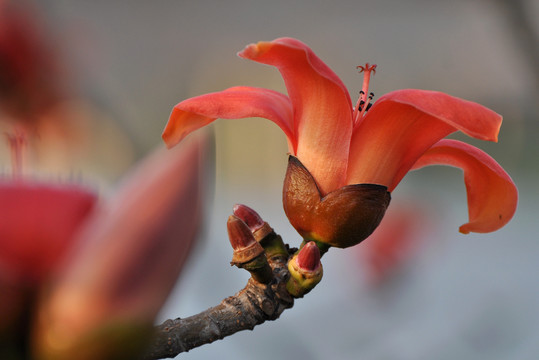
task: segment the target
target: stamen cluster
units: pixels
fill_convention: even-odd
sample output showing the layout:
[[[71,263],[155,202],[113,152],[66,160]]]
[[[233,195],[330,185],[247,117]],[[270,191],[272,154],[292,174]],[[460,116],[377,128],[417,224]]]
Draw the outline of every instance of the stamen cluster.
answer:
[[[365,114],[369,109],[372,105],[371,101],[375,97],[373,92],[368,93],[369,81],[370,81],[371,73],[374,75],[377,65],[375,64],[371,65],[367,63],[363,66],[357,66],[360,73],[364,73],[364,78],[363,82],[362,89],[359,94],[359,98],[354,109],[353,116],[354,123],[355,125]],[[367,93],[369,94],[367,97]]]

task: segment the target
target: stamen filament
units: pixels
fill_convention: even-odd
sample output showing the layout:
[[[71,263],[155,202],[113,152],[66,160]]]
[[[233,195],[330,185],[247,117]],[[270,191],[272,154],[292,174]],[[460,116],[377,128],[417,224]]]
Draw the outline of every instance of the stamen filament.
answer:
[[[26,136],[23,130],[17,129],[12,133],[7,133],[5,134],[9,144],[11,152],[12,175],[15,180],[19,180],[22,179],[23,171],[24,152],[26,144]]]
[[[363,66],[357,66],[357,68],[361,70],[359,71],[364,73],[363,83],[359,98],[354,109],[353,116],[354,124],[356,124],[361,118],[367,112],[371,105],[370,102],[373,99],[374,95],[372,92],[368,94],[371,71],[373,75],[375,74],[377,65],[375,64],[371,65],[367,63]]]

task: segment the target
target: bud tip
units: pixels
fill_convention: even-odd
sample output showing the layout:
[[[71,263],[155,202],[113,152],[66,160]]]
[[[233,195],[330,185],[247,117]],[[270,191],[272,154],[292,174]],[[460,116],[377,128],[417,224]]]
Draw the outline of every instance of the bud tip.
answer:
[[[256,241],[247,224],[238,217],[234,215],[230,215],[228,219],[227,224],[227,228],[228,232],[229,240],[234,250],[237,250],[251,246]]]
[[[296,260],[298,267],[305,271],[309,271],[311,272],[317,270],[321,263],[320,259],[321,257],[319,249],[314,241],[310,241],[300,249]]]
[[[241,204],[234,204],[233,211],[234,215],[241,219],[242,221],[246,223],[252,232],[254,232],[261,228],[264,224],[264,221],[256,211],[249,207],[245,205]]]

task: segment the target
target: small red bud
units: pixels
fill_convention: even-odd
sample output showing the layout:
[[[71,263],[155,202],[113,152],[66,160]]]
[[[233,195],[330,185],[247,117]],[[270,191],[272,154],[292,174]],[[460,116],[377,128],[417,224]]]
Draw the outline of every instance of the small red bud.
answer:
[[[227,224],[228,234],[230,242],[234,250],[239,250],[253,245],[256,241],[250,229],[247,224],[238,217],[234,215],[230,215],[228,219]]]
[[[249,207],[245,205],[241,204],[236,204],[233,208],[234,215],[235,215],[245,222],[250,229],[254,236],[255,240],[259,242],[263,241],[269,234],[273,233],[273,230],[269,224],[263,220],[257,212]]]
[[[271,269],[268,264],[265,256],[260,256],[265,253],[263,248],[253,235],[247,224],[238,217],[234,215],[228,217],[227,226],[230,243],[234,249],[231,264],[236,266],[243,267],[250,271],[253,276],[257,281],[265,283],[269,282],[272,278]]]
[[[264,221],[256,211],[249,207],[245,205],[241,204],[236,204],[233,208],[234,215],[238,217],[246,223],[252,232],[254,232],[264,226]]]
[[[322,278],[323,274],[323,268],[320,259],[320,251],[315,242],[311,241],[304,245],[297,254],[292,257],[288,263],[288,268],[290,275],[286,285],[287,290],[293,297],[298,298],[302,297],[316,286]]]
[[[319,268],[321,264],[320,259],[321,258],[319,249],[314,241],[310,241],[300,249],[297,257],[296,262],[298,266],[301,270],[310,272],[314,271]]]

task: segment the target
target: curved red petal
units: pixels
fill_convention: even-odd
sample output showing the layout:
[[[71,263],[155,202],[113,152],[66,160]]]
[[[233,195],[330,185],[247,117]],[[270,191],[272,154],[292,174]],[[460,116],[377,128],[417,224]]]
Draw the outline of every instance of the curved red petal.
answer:
[[[294,125],[298,138],[298,142],[296,155],[314,176],[321,190],[325,194],[344,185],[350,141],[352,130],[352,105],[347,89],[337,75],[325,64],[321,61],[307,45],[295,39],[287,38],[282,38],[271,41],[248,45],[238,56],[277,67],[282,75],[294,108]]]
[[[468,200],[469,222],[460,227],[459,231],[466,234],[470,232],[482,233],[495,231],[510,221],[516,210],[518,199],[518,190],[510,177],[498,163],[487,154],[473,146],[456,140],[441,140],[430,149],[414,164],[413,169],[418,169],[425,166],[441,164],[463,168]]]
[[[419,157],[436,142],[455,131],[460,130],[469,135],[480,139],[496,141],[501,122],[501,116],[489,109],[477,104],[438,92],[421,90],[400,90],[386,94],[375,103],[362,121],[355,127],[352,139],[347,183],[374,183],[387,186],[392,191]]]
[[[81,187],[70,185],[37,184],[24,182],[9,182],[0,184],[0,262],[13,272],[13,276],[21,277],[28,281],[37,282],[50,275],[72,245],[74,241],[74,234],[91,211],[96,200],[96,195]]]
[[[502,121],[502,116],[490,109],[477,103],[449,95],[442,92],[416,89],[403,89],[388,93],[381,97],[378,101],[384,101],[389,100],[398,103],[410,105],[424,113],[444,122],[470,136],[478,139],[497,142],[498,136]]]
[[[173,109],[168,122],[161,136],[169,148],[175,145],[191,132],[209,124],[218,118],[231,119],[254,117],[261,117],[271,120],[284,131],[288,139],[291,152],[295,151],[296,139],[293,129],[292,122],[293,117],[292,106],[288,97],[278,92],[262,88],[239,86],[219,92],[207,94],[185,100],[176,105]]]

